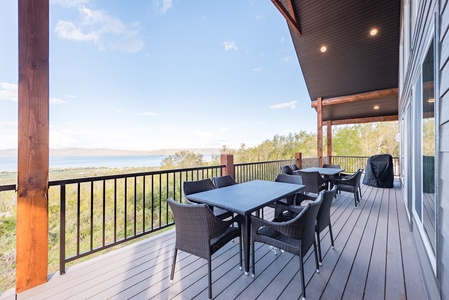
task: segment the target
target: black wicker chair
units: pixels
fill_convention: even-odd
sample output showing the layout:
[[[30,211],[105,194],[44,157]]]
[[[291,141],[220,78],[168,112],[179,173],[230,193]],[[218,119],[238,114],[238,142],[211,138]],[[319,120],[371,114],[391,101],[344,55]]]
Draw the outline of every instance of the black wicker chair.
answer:
[[[211,256],[230,241],[238,237],[239,239],[239,257],[240,269],[242,266],[242,248],[240,223],[238,217],[228,220],[222,220],[216,217],[212,212],[209,207],[204,204],[181,204],[170,198],[167,201],[172,211],[175,223],[176,239],[170,278],[171,283],[173,280],[177,255],[178,249],[207,260],[208,264],[208,293],[209,299],[212,299],[212,283],[211,260]],[[232,226],[235,222],[239,226]]]
[[[332,248],[334,248],[334,241],[330,217],[330,212],[334,197],[336,196],[337,186],[334,186],[331,190],[323,192],[323,200],[321,204],[320,208],[318,212],[316,226],[315,230],[317,238],[318,248],[319,259],[320,265],[322,262],[322,257],[321,244],[320,233],[326,228],[328,228],[331,241]]]
[[[315,230],[317,238],[318,250],[319,261],[321,266],[322,260],[321,241],[320,234],[325,228],[329,228],[329,232],[331,243],[332,248],[334,248],[334,241],[330,217],[330,212],[333,201],[335,195],[337,190],[337,186],[335,186],[330,190],[322,191],[323,199],[318,212],[316,220],[316,225]],[[283,206],[281,204],[277,206],[277,220],[284,222],[290,220],[296,216],[298,211],[300,211],[306,206],[298,207],[294,207],[294,211],[291,211],[289,206]]]
[[[336,164],[338,165],[327,164],[323,164],[323,168],[335,168],[340,169],[340,165]]]
[[[354,198],[355,206],[356,208],[360,200],[362,195],[361,192],[360,182],[361,176],[363,172],[363,168],[358,170],[354,174],[340,178],[335,179],[333,182],[337,187],[337,191],[342,191],[349,192],[354,194]]]
[[[328,181],[323,178],[320,174],[319,172],[308,172],[302,171],[298,170],[300,171],[295,171],[296,174],[301,176],[302,178],[303,184],[306,186],[304,190],[305,193],[313,193],[317,194],[321,191],[327,189]]]
[[[216,188],[212,181],[209,179],[202,179],[204,180],[190,181],[184,181],[183,184],[183,188],[184,194],[188,202],[187,196],[191,194],[197,193],[205,191],[212,190]],[[214,215],[222,219],[227,219],[225,218],[233,217],[233,213],[220,208],[214,207],[210,207],[213,211]]]
[[[290,166],[293,171],[296,171],[301,169],[295,164],[291,164]]]
[[[291,220],[284,222],[274,222],[261,219],[251,215],[252,229],[252,275],[255,276],[255,243],[258,242],[264,243],[299,256],[301,272],[302,292],[304,299],[306,296],[303,258],[313,245],[316,267],[316,271],[319,272],[319,265],[317,253],[317,246],[315,238],[315,227],[317,214],[323,198],[323,193],[320,193],[316,200],[306,205],[306,207],[299,210],[297,216]],[[288,209],[294,210],[294,205]]]
[[[285,165],[287,166],[281,166],[281,170],[282,174],[293,175],[295,175],[292,169],[289,165]]]
[[[304,200],[308,201],[312,201],[316,199],[316,197],[312,197],[308,195],[303,194],[302,192],[298,192],[298,193],[291,195],[286,198],[278,200],[279,201],[269,206],[275,208],[275,212],[274,215],[276,220],[279,215],[283,213],[285,209],[285,205],[300,205]],[[303,184],[301,176],[296,175],[278,174],[274,182],[281,182],[294,184],[301,185]]]
[[[213,177],[213,182],[216,188],[219,188],[228,186],[233,185],[238,183],[233,179],[231,175],[223,175],[225,176],[221,176]]]

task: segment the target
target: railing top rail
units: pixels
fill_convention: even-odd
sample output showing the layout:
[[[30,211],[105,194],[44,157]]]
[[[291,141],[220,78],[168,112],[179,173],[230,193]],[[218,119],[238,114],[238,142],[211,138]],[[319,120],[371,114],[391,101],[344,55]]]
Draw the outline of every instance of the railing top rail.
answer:
[[[110,175],[89,177],[80,178],[72,179],[54,180],[49,182],[49,186],[55,186],[63,184],[69,184],[86,182],[107,180],[127,178],[130,177],[138,177],[154,175],[158,175],[176,173],[184,172],[205,170],[210,169],[214,169],[224,167],[224,165],[217,165],[213,166],[195,167],[187,168],[173,169],[152,171],[121,174]]]
[[[8,185],[0,185],[0,192],[3,191],[9,191],[13,190],[14,192],[16,189],[16,184],[10,184]]]
[[[295,160],[293,159],[285,159],[283,160],[273,160],[267,161],[253,162],[243,163],[239,163],[233,164],[236,166],[252,165],[257,164],[275,163],[278,162],[285,162]]]

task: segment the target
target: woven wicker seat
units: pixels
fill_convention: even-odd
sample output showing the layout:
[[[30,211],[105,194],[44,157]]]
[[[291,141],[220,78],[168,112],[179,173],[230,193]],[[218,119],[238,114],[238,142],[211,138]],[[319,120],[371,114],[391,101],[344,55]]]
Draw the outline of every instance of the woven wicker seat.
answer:
[[[222,220],[216,217],[212,212],[209,207],[204,204],[181,204],[170,198],[167,201],[173,213],[175,223],[176,237],[172,268],[171,270],[170,281],[173,281],[175,267],[177,255],[177,251],[180,250],[207,260],[208,264],[208,291],[209,299],[212,299],[212,284],[211,261],[211,256],[230,241],[239,237],[239,257],[240,269],[242,266],[242,243],[240,238],[241,232],[240,223],[238,217],[228,220]],[[239,226],[233,226],[236,222]]]
[[[319,273],[319,264],[317,254],[317,246],[315,238],[315,227],[317,214],[323,198],[323,193],[320,193],[315,201],[307,204],[305,208],[300,208],[297,215],[291,220],[284,222],[274,222],[261,219],[251,215],[252,229],[252,267],[253,277],[255,274],[255,243],[258,242],[264,243],[299,256],[301,272],[302,292],[304,300],[306,296],[303,259],[309,249],[313,246],[313,250],[315,258],[316,269]],[[294,210],[294,206],[290,206],[290,209]]]
[[[212,190],[216,188],[212,181],[209,179],[202,179],[204,180],[190,181],[184,181],[183,184],[183,188],[184,194],[187,200],[189,201],[187,198],[188,195],[205,191]],[[220,208],[214,207],[209,207],[213,210],[213,214],[222,219],[233,217],[233,213],[230,212]]]
[[[223,175],[225,176],[221,176],[213,177],[213,182],[216,188],[219,188],[228,186],[232,185],[237,184],[235,180],[233,179],[231,175]]]

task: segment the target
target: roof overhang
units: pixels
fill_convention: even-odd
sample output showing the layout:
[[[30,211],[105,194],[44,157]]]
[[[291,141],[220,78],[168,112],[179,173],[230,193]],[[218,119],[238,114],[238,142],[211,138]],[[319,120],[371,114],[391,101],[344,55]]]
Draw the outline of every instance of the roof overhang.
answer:
[[[400,12],[401,0],[354,1],[279,0],[271,0],[286,18],[313,108],[316,99],[322,98],[322,121],[332,120],[334,124],[365,122],[397,119],[398,109],[398,78],[399,56]],[[371,35],[373,29],[377,30],[377,34]]]

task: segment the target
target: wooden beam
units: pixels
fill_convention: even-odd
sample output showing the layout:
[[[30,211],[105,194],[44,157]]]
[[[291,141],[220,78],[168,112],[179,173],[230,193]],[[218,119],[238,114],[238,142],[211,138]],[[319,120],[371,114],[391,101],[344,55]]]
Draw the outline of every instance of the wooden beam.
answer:
[[[332,154],[332,121],[328,120],[326,126],[327,124],[327,155],[331,160]],[[332,164],[332,161],[329,161],[329,164]]]
[[[345,119],[343,120],[332,120],[332,124],[335,125],[345,125],[352,124],[367,123],[378,122],[397,121],[398,119],[398,115],[391,115],[389,116],[370,117],[364,118]]]
[[[277,8],[281,13],[287,21],[293,28],[298,35],[298,36],[302,36],[299,25],[296,19],[293,7],[291,0],[288,0],[290,10],[289,10],[282,4],[280,0],[272,0],[272,2]]]
[[[16,253],[16,292],[18,293],[46,282],[48,273],[48,188],[49,148],[49,0],[18,0],[19,56],[18,123],[18,163],[17,196]]]
[[[398,96],[398,88],[375,91],[364,93],[333,98],[329,98],[322,100],[322,106],[326,106],[333,105],[342,104],[360,101],[375,99],[394,96]],[[317,101],[312,101],[311,105],[313,108],[317,107]]]
[[[323,166],[322,165],[323,147],[323,142],[322,117],[322,107],[321,102],[322,104],[322,98],[318,98],[317,101],[318,104],[317,109],[317,155],[319,158],[319,167]]]

